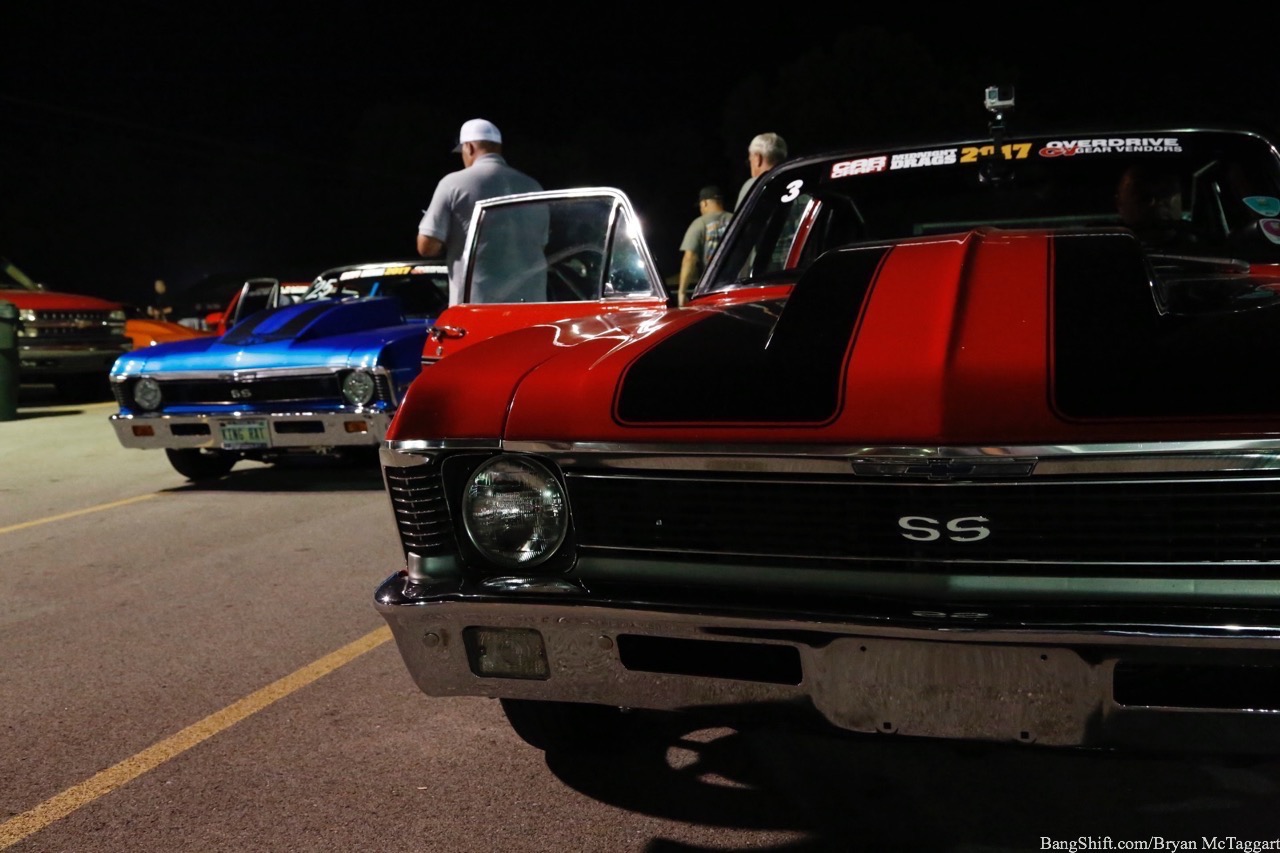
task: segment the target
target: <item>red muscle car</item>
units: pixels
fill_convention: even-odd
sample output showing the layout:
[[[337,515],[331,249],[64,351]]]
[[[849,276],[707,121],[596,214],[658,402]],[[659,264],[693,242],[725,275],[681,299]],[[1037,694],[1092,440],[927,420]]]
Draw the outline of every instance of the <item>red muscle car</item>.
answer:
[[[389,428],[380,459],[405,560],[374,595],[409,671],[425,694],[497,697],[521,737],[544,750],[617,750],[646,734],[651,711],[699,712],[732,721],[742,712],[801,713],[849,732],[1075,747],[1280,751],[1280,208],[1280,163],[1274,143],[1253,130],[1222,127],[1122,128],[1018,133],[999,119],[973,138],[813,155],[778,166],[758,181],[686,308],[654,307],[534,325],[480,341],[421,371]],[[659,286],[639,233],[617,219],[618,195],[585,191],[523,201],[595,213],[577,227],[606,235],[588,278],[626,289]],[[1160,176],[1134,199],[1152,221],[1121,214],[1118,193],[1137,174]],[[492,238],[483,204],[471,235],[473,252]]]

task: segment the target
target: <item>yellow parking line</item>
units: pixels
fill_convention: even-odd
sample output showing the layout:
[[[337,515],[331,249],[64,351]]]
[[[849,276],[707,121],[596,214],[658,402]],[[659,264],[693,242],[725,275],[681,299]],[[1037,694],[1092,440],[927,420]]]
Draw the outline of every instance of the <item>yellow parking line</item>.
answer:
[[[390,629],[384,626],[214,713],[196,723],[47,800],[39,805],[0,824],[0,850],[11,846],[209,738],[386,642],[391,638]]]
[[[0,535],[18,530],[36,526],[94,512],[101,511],[157,497],[157,494],[147,494],[86,508],[4,527],[0,527]]]

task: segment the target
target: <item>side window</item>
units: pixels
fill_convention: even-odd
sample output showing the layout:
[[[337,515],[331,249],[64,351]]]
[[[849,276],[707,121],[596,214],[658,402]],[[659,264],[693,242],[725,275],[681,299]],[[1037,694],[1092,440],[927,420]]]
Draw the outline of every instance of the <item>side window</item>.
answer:
[[[750,279],[764,277],[794,267],[798,260],[798,252],[802,247],[818,203],[809,194],[800,194],[789,202],[777,208],[761,232],[753,247],[738,270],[738,279]]]
[[[655,295],[660,288],[637,218],[624,197],[614,192],[563,196],[558,191],[479,203],[469,243],[465,302],[474,304],[520,302],[595,302],[605,298],[622,298]]]
[[[379,291],[382,295],[393,296],[399,300],[404,314],[408,317],[427,317],[439,315],[447,306],[447,289],[442,290],[436,277],[415,276],[389,280],[384,283]]]
[[[786,214],[770,257],[769,272],[787,269],[795,266],[795,259],[811,224],[811,219],[817,212],[815,208],[816,202],[811,196],[801,195],[786,210]]]
[[[609,268],[609,275],[605,290],[605,297],[627,297],[633,295],[649,295],[652,291],[647,269],[638,244],[639,238],[639,229],[624,215],[619,217],[619,225],[615,234]]]
[[[548,267],[555,250],[549,222],[549,204],[544,201],[507,205],[487,210],[477,224],[478,232],[469,276],[467,301],[474,303],[499,303],[548,302]]]
[[[550,237],[547,254],[547,289],[549,302],[597,301],[601,296],[605,271],[607,238],[612,208],[610,199],[563,199],[551,205]]]

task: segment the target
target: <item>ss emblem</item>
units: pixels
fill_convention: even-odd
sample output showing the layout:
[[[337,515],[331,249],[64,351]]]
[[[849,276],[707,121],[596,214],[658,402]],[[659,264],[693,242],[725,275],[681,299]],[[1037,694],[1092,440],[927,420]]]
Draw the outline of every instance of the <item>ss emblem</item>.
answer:
[[[942,520],[921,516],[904,516],[897,519],[902,537],[916,541],[937,541],[945,535],[948,540],[955,542],[973,542],[987,538],[991,532],[984,524],[990,520],[982,516],[957,517],[946,520]]]
[[[230,395],[232,399],[247,399],[252,397],[252,390],[249,388],[232,388],[230,391]]]

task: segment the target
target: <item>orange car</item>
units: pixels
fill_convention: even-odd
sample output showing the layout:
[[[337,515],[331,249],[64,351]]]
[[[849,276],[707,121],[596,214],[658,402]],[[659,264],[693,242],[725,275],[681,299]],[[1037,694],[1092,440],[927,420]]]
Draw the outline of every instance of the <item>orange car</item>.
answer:
[[[173,322],[158,319],[148,316],[145,310],[132,305],[126,305],[125,335],[131,340],[133,349],[140,349],[163,343],[211,334],[209,331],[203,331]]]
[[[223,335],[236,319],[261,308],[290,301],[297,301],[309,286],[309,282],[279,282],[273,278],[250,279],[234,293],[223,311],[213,312],[205,317],[203,329],[152,317],[143,309],[133,306],[126,306],[126,335],[132,340],[134,350],[162,343],[209,335]]]

